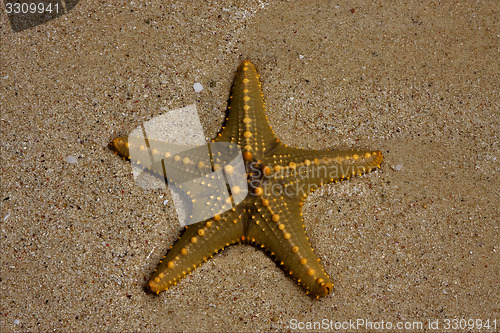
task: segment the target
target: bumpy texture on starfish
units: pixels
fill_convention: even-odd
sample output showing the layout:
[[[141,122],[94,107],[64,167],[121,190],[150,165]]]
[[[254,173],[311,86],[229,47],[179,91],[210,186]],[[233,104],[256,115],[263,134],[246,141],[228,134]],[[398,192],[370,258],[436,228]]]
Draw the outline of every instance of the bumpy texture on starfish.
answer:
[[[233,87],[225,125],[213,142],[230,142],[239,146],[243,154],[247,176],[248,196],[236,206],[207,220],[188,226],[165,256],[147,284],[147,288],[156,293],[166,290],[222,249],[234,243],[250,243],[267,251],[284,270],[310,294],[317,298],[328,294],[334,286],[314,253],[304,229],[302,214],[302,205],[308,194],[324,184],[335,182],[368,172],[380,166],[383,158],[380,151],[366,150],[334,151],[312,151],[289,147],[281,143],[268,124],[260,81],[254,65],[245,60],[239,67]],[[165,163],[178,166],[179,170],[201,175],[205,164],[184,156],[165,154]],[[110,145],[121,157],[130,158],[128,138],[116,138]],[[219,169],[221,164],[215,161],[207,166],[210,171]],[[236,195],[241,189],[232,187],[231,193]],[[228,167],[226,173],[232,172]]]

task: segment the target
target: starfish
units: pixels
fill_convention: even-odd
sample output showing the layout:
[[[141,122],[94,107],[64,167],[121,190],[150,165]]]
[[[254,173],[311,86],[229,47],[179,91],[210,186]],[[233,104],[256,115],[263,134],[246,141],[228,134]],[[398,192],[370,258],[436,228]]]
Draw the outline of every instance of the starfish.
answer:
[[[281,143],[269,125],[259,76],[252,62],[243,61],[238,69],[232,89],[227,117],[221,131],[212,142],[228,142],[238,146],[241,150],[247,177],[248,194],[240,203],[203,221],[185,227],[184,231],[163,258],[145,288],[157,294],[177,284],[180,280],[214,255],[231,244],[248,243],[263,249],[309,294],[317,298],[327,295],[333,288],[333,284],[314,253],[303,226],[302,207],[308,195],[320,186],[366,173],[380,167],[383,157],[381,151],[367,150],[350,150],[346,151],[328,150],[315,151],[293,148]],[[178,164],[180,170],[195,170],[207,167],[204,163],[178,155],[172,156],[166,153],[164,163],[172,165]],[[127,138],[122,137],[114,139],[110,146],[120,156],[129,159],[130,144]],[[230,189],[232,196],[241,192],[237,185]],[[213,171],[221,168],[217,162],[207,168]],[[223,169],[229,174],[232,170],[229,165]],[[159,174],[165,175],[160,165]],[[187,193],[193,199],[193,194]]]

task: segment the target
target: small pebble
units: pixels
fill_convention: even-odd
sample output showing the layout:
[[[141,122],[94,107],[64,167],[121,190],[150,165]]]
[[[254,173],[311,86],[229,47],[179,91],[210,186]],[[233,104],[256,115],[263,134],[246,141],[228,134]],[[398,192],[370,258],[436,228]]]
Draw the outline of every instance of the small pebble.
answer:
[[[20,323],[21,322],[17,319],[15,319],[14,322],[15,325],[19,325]]]
[[[400,171],[402,169],[403,165],[404,164],[397,164],[396,166],[395,164],[394,170],[396,171]]]
[[[198,93],[202,91],[203,90],[203,86],[200,83],[196,82],[195,84],[194,82],[193,88],[196,93]]]
[[[65,160],[67,163],[72,164],[76,164],[77,162],[77,158],[74,156],[70,155],[66,157]]]

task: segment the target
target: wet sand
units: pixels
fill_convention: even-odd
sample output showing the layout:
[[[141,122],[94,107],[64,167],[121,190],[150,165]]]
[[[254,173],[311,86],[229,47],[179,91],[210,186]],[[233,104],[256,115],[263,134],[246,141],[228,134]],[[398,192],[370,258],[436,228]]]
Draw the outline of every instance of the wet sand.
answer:
[[[197,6],[153,1],[144,7],[123,2],[82,1],[66,15],[28,30],[13,33],[4,12],[1,16],[1,188],[0,331],[241,331],[308,330],[307,323],[329,321],[335,324],[363,319],[375,323],[421,322],[426,332],[437,319],[442,332],[447,319],[500,319],[499,303],[499,121],[498,1],[408,4],[402,0],[389,4],[367,5],[362,2],[219,2],[210,4],[199,0]],[[220,130],[236,68],[245,58],[253,62],[260,73],[270,122],[279,138],[288,145],[311,149],[356,147],[382,150],[385,159],[379,171],[341,183],[323,187],[308,198],[304,207],[304,221],[311,243],[335,285],[334,293],[318,301],[311,298],[263,252],[248,245],[233,246],[216,255],[173,288],[157,296],[145,293],[143,288],[153,269],[179,234],[180,229],[169,192],[143,189],[134,183],[130,166],[106,148],[110,140],[169,110],[195,103],[208,140]],[[192,87],[197,81],[205,88],[197,94]]]

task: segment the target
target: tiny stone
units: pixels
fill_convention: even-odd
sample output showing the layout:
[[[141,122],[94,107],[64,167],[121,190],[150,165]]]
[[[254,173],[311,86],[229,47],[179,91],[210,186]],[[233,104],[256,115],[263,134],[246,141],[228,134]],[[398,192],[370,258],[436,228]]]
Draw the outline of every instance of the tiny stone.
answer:
[[[17,319],[15,319],[14,322],[15,325],[19,325],[20,323],[21,322]]]
[[[397,164],[396,166],[395,164],[394,170],[396,171],[400,171],[402,169],[403,165],[404,164]]]
[[[203,90],[203,86],[200,83],[196,82],[195,84],[194,82],[193,88],[196,93],[198,93],[202,91]]]
[[[77,158],[74,156],[70,155],[66,157],[65,160],[67,163],[72,164],[76,164],[77,162]]]

